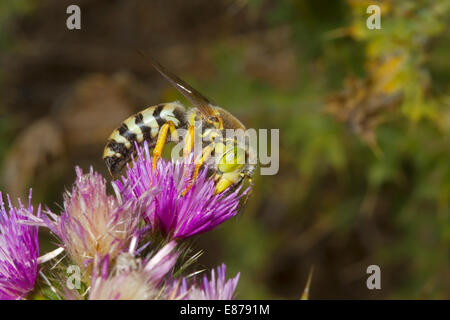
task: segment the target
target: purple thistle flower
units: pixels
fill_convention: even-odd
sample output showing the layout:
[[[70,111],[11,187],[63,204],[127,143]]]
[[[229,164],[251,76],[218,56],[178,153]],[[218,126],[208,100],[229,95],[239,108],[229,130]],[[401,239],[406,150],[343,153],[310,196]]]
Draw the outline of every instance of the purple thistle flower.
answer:
[[[182,239],[208,231],[237,214],[240,198],[248,192],[248,190],[241,193],[239,188],[230,193],[214,194],[215,188],[215,181],[207,176],[209,170],[205,167],[200,169],[197,179],[192,181],[194,166],[193,160],[187,166],[181,161],[176,162],[159,159],[156,172],[152,167],[152,159],[146,142],[142,149],[137,147],[138,158],[131,165],[127,167],[126,176],[113,182],[120,191],[124,199],[139,201],[146,198],[149,204],[146,209],[143,217],[153,230],[158,230],[172,239]],[[184,191],[191,185],[190,189],[183,195]]]
[[[38,227],[25,224],[28,219],[20,213],[23,211],[34,212],[31,203],[31,190],[30,190],[28,207],[26,209],[19,199],[19,208],[12,207],[9,195],[7,197],[9,209],[9,214],[4,205],[1,191],[0,194],[0,300],[21,299],[33,290],[38,272],[38,263],[37,261],[39,253],[38,236]],[[40,205],[37,211],[37,216],[40,216]]]
[[[71,193],[64,194],[64,212],[59,216],[49,212],[42,218],[42,222],[61,240],[63,246],[75,263],[83,267],[89,264],[98,256],[103,257],[107,255],[113,260],[138,232],[138,226],[140,217],[137,203],[122,203],[120,197],[107,196],[106,189],[106,183],[102,176],[91,169],[88,174],[84,174],[78,166],[76,172],[77,177]]]
[[[121,253],[117,258],[113,272],[108,274],[109,262],[109,257],[104,258],[100,263],[100,271],[94,272],[91,283],[92,285],[89,297],[90,300],[138,300],[161,299],[161,291],[160,286],[164,277],[169,274],[176,262],[179,253],[175,252],[176,244],[173,240],[159,250],[154,256],[147,261],[142,262],[138,259],[128,253]]]
[[[212,270],[210,279],[205,275],[199,285],[195,283],[190,286],[185,278],[177,282],[172,285],[172,290],[169,290],[169,294],[173,297],[180,299],[191,300],[232,300],[234,297],[234,293],[238,283],[240,275],[240,272],[233,279],[226,280],[226,268],[225,264],[223,264],[217,268],[217,277],[214,269]]]

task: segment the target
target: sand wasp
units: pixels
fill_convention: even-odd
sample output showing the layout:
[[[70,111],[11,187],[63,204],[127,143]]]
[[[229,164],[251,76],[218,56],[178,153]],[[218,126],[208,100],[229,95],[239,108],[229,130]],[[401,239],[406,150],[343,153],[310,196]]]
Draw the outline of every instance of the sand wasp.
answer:
[[[212,171],[216,184],[215,192],[219,193],[226,190],[231,190],[240,185],[247,179],[251,184],[251,177],[256,167],[255,154],[247,139],[239,141],[236,137],[226,138],[226,129],[237,129],[246,130],[245,126],[235,117],[225,110],[213,104],[196,90],[168,70],[152,58],[149,58],[153,67],[193,104],[194,108],[187,109],[179,102],[164,103],[149,107],[129,117],[116,129],[112,132],[104,149],[103,158],[112,177],[117,175],[136,153],[135,144],[142,145],[145,140],[153,151],[153,168],[156,169],[157,162],[161,157],[164,146],[168,141],[179,142],[181,138],[178,133],[179,129],[185,129],[183,152],[185,160],[189,157],[194,147],[195,131],[195,124],[201,121],[202,152],[195,160],[194,180],[197,175],[200,167],[208,161],[208,168]],[[209,167],[211,158],[215,160]]]

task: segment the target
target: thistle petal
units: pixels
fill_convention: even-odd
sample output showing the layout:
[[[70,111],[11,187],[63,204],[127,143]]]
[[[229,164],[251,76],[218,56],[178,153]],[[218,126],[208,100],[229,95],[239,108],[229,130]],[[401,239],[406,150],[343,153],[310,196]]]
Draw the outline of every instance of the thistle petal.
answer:
[[[158,160],[157,170],[152,169],[152,159],[146,142],[142,148],[137,147],[137,159],[127,167],[126,175],[121,179],[113,182],[122,195],[123,199],[130,201],[141,201],[146,198],[148,203],[145,207],[144,218],[154,231],[158,230],[173,239],[184,239],[211,230],[238,213],[239,201],[248,191],[241,192],[240,188],[229,194],[215,194],[215,182],[208,175],[208,167],[201,168],[195,181],[191,181],[195,167],[192,155],[189,164],[178,161],[169,161],[162,159]],[[190,185],[186,195],[182,193]]]
[[[33,215],[33,208],[31,204],[31,190],[30,190],[28,207],[25,207],[19,199],[19,205],[17,208],[12,206],[9,195],[7,195],[9,211],[5,207],[1,191],[0,194],[0,300],[21,299],[33,290],[36,280],[38,272],[38,264],[37,260],[39,255],[38,234],[38,227],[26,224],[27,219],[25,212]],[[36,215],[40,216],[40,207],[39,205]]]

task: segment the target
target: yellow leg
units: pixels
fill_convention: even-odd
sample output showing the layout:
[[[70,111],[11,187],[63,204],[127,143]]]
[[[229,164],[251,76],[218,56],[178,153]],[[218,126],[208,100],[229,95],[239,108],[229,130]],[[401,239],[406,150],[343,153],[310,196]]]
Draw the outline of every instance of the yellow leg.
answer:
[[[211,144],[207,146],[202,150],[202,155],[197,161],[196,159],[194,173],[190,185],[182,192],[183,197],[192,186],[194,182],[197,178],[199,170],[204,163],[210,158],[211,154],[211,153],[214,149],[214,144]],[[187,172],[186,170],[185,173]]]
[[[186,162],[190,155],[194,147],[195,131],[194,132],[195,127],[192,125],[191,124],[188,128],[188,130],[184,140],[183,156],[184,156]]]
[[[179,138],[177,130],[173,122],[172,121],[168,121],[170,130],[171,137],[171,141],[176,142],[178,142]]]
[[[184,159],[185,167],[184,175],[187,176],[188,168],[187,168],[189,160],[190,155],[194,147],[195,131],[194,132],[195,127],[191,124],[188,128],[188,130],[184,139],[183,155]]]
[[[193,182],[197,178],[200,167],[210,158],[211,154],[211,153],[215,148],[212,142],[211,144],[205,147],[202,152],[202,157],[198,159],[195,163],[195,168],[193,178]]]
[[[240,180],[241,176],[240,172],[238,171],[235,171],[231,172],[223,173],[220,177],[216,184],[215,193],[216,194],[220,193],[224,191],[228,188],[233,185],[238,181]]]
[[[167,121],[169,122],[164,123],[162,127],[160,129],[155,147],[153,151],[153,170],[156,170],[157,163],[161,156],[164,146],[166,142],[168,131],[170,129],[172,137],[178,137],[174,123],[171,121]]]

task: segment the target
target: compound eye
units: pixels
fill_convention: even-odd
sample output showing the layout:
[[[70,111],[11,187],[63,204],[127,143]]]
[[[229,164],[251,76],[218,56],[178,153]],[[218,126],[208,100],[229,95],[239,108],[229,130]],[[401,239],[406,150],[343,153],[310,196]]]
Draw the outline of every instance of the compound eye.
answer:
[[[223,155],[218,164],[218,169],[223,173],[229,172],[236,171],[243,167],[245,163],[245,153],[244,149],[238,147],[234,147],[226,151]]]

